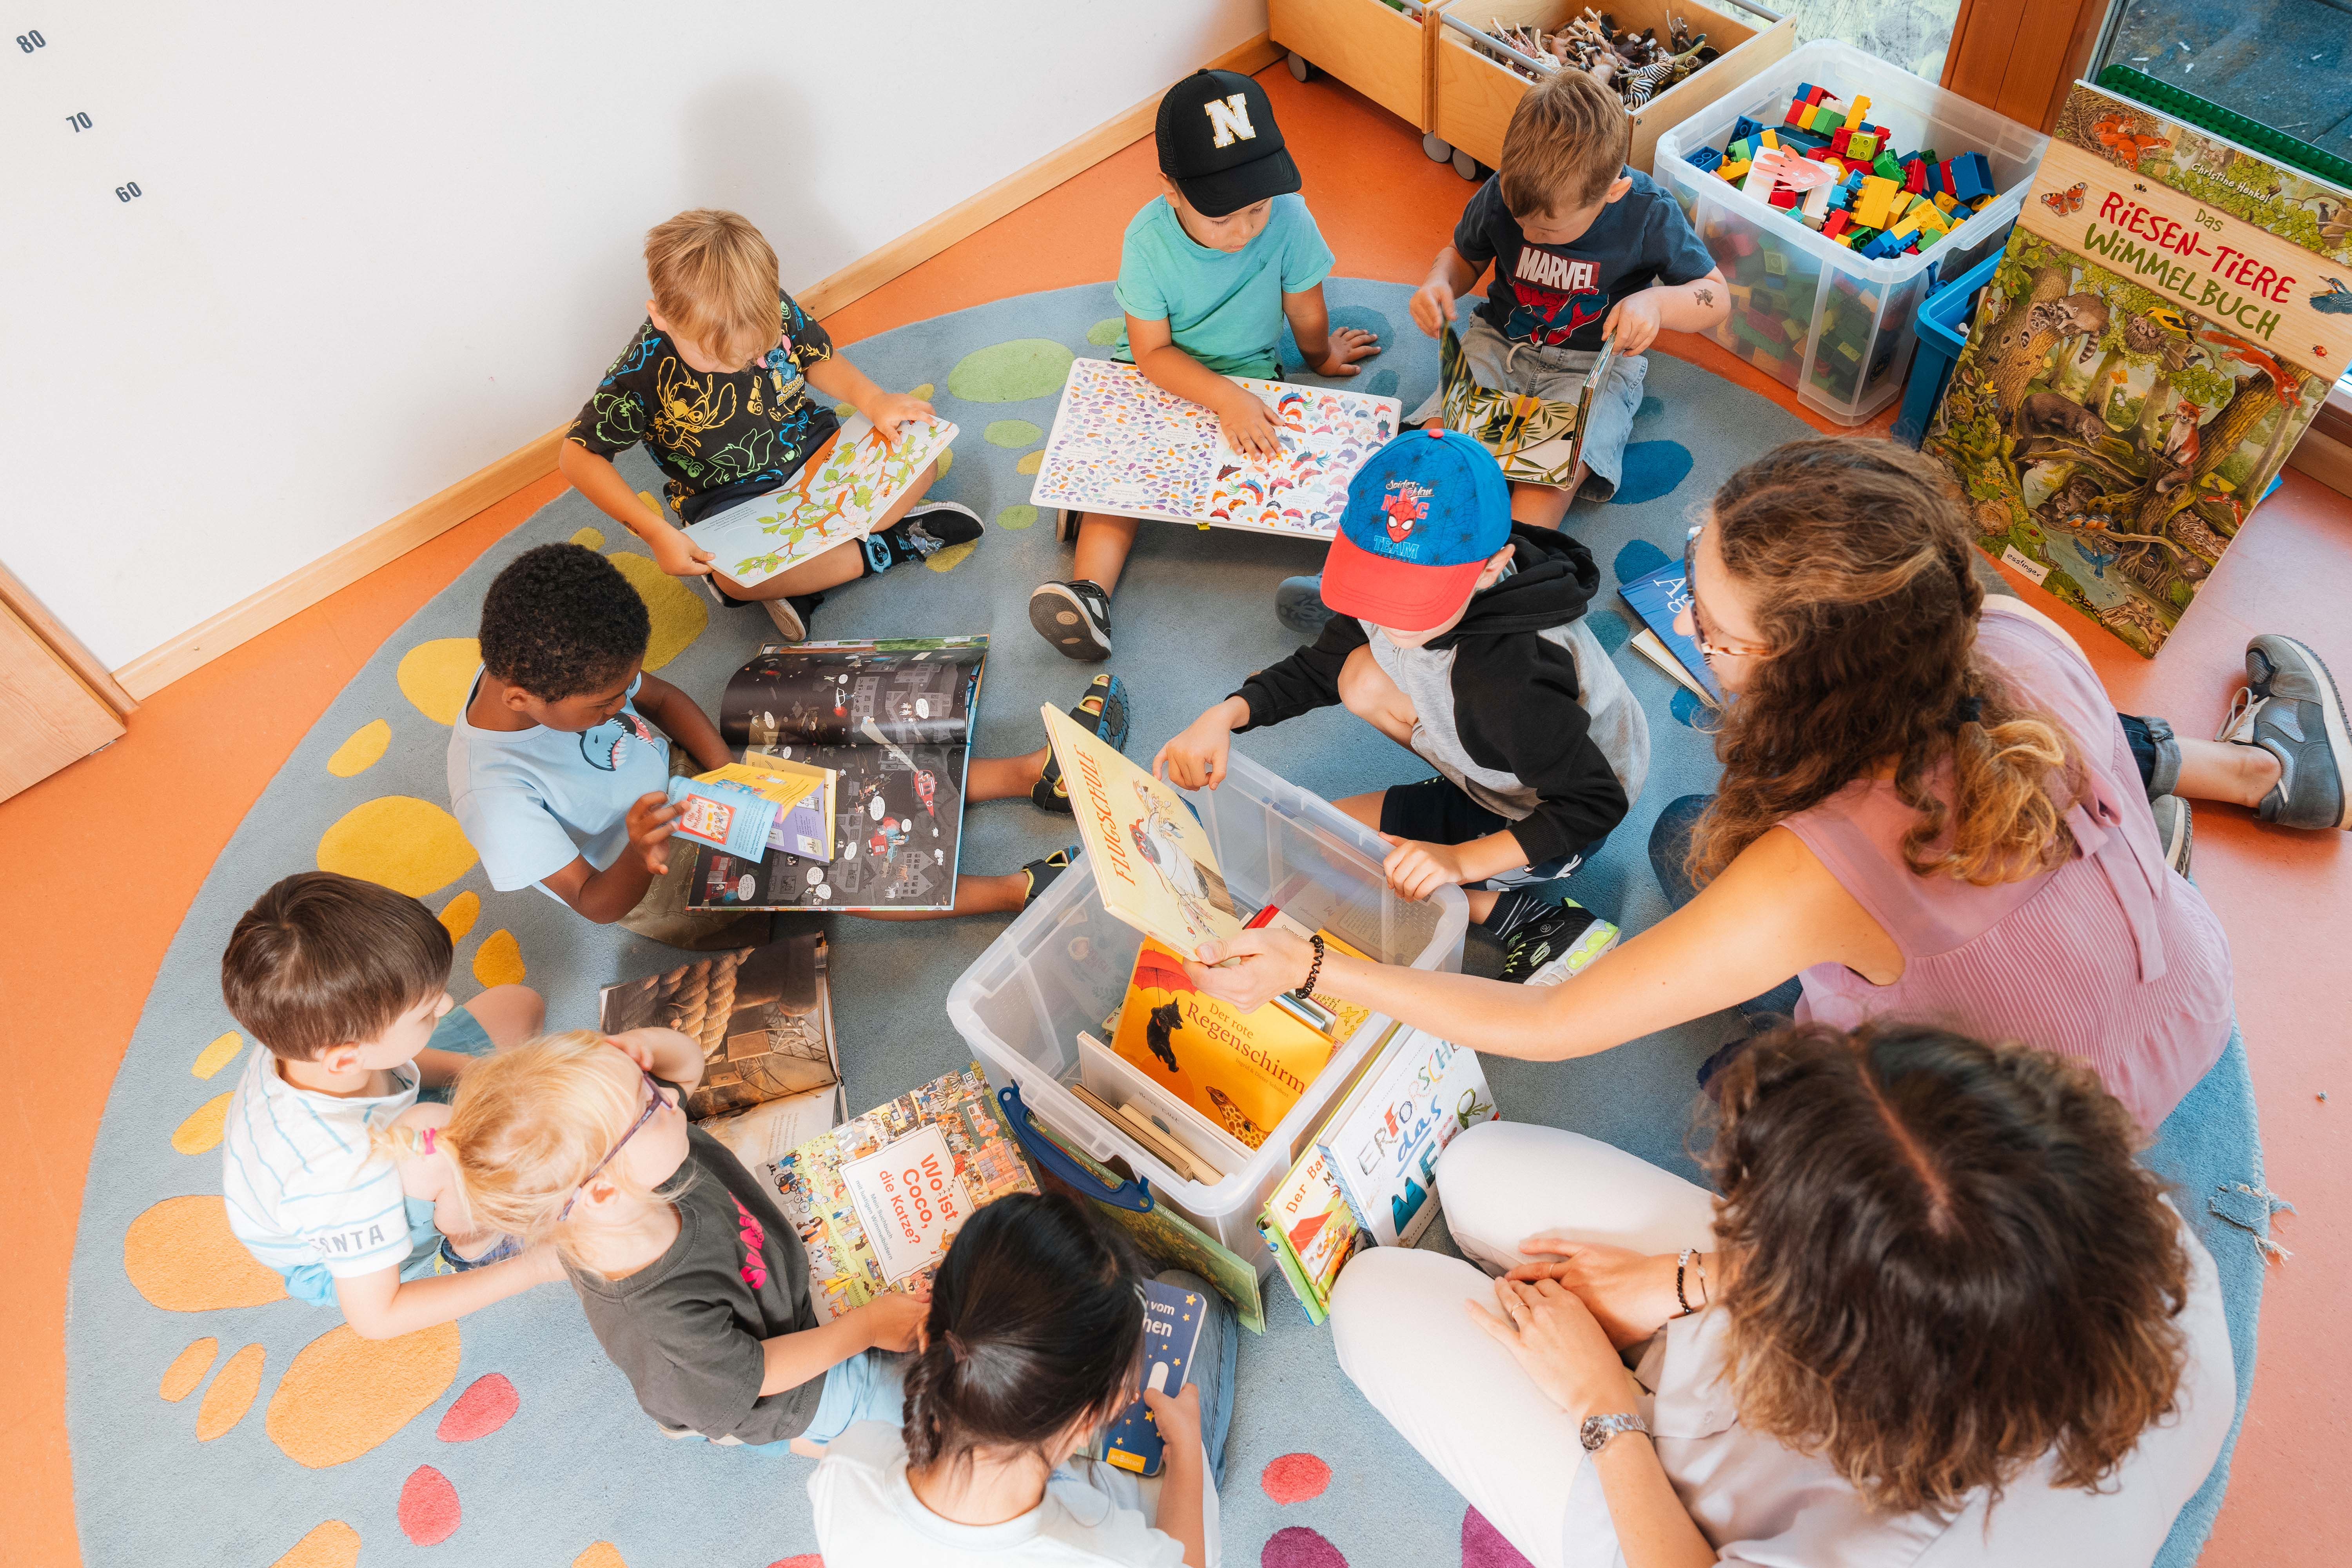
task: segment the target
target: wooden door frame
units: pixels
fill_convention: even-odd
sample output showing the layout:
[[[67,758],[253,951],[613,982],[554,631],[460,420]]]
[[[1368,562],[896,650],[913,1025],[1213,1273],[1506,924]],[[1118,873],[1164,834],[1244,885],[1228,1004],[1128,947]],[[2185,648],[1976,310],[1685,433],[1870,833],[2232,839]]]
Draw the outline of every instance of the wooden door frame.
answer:
[[[2049,132],[2074,81],[2084,71],[2111,7],[2125,0],[1962,0],[1947,54],[1941,86],[2035,130]]]

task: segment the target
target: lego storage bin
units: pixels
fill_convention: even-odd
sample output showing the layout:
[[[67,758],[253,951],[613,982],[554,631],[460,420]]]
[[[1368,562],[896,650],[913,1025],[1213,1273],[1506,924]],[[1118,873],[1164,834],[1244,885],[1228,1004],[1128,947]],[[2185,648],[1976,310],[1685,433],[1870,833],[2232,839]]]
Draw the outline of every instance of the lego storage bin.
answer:
[[[1302,68],[1318,68],[1425,132],[1432,129],[1428,96],[1430,29],[1434,27],[1434,16],[1449,0],[1397,0],[1393,6],[1385,0],[1268,0],[1269,31],[1273,43],[1289,52],[1293,75],[1306,80]]]
[[[1087,1031],[1108,1043],[1105,1023],[1122,1005],[1142,937],[1104,910],[1090,864],[1083,856],[999,936],[948,992],[947,1013],[995,1086],[1016,1085],[1029,1111],[1076,1148],[1148,1181],[1156,1195],[1266,1275],[1275,1264],[1255,1226],[1260,1212],[1351,1073],[1386,1035],[1391,1020],[1375,1014],[1344,1042],[1252,1158],[1211,1186],[1181,1176],[1086,1107],[1064,1084],[1078,1074],[1077,1034]],[[1236,748],[1227,780],[1213,791],[1185,792],[1213,842],[1238,908],[1271,902],[1309,926],[1330,931],[1375,959],[1432,970],[1459,970],[1467,920],[1466,900],[1458,888],[1445,887],[1428,902],[1404,900],[1391,891],[1380,868],[1387,848],[1375,832],[1250,762]]]
[[[1586,10],[1584,0],[1460,0],[1439,16],[1432,41],[1434,133],[1489,169],[1497,164],[1510,117],[1532,81],[1507,64],[1506,57],[1521,58],[1485,29],[1492,24],[1537,25],[1549,32]],[[1661,39],[1670,36],[1670,16],[1685,18],[1695,33],[1704,33],[1719,57],[1632,112],[1633,136],[1627,163],[1647,173],[1661,135],[1719,95],[1727,94],[1790,53],[1796,35],[1794,19],[1751,6],[1770,20],[1752,26],[1699,0],[1619,0],[1606,9],[1617,25],[1633,31],[1654,27]]]
[[[1809,43],[1659,138],[1654,177],[1675,196],[1733,288],[1733,315],[1710,335],[1723,346],[1796,390],[1804,403],[1843,424],[1861,425],[1899,395],[1914,345],[1916,313],[1933,274],[1954,278],[1990,254],[2017,216],[2048,139],[1925,80],[1833,40]],[[1869,260],[1690,162],[1699,147],[1723,148],[1742,115],[1776,127],[1801,83],[1823,87],[1847,106],[1866,96],[1869,121],[1887,127],[1900,151],[1934,149],[1948,160],[1966,151],[1983,153],[1990,164],[1996,194],[1990,203],[1920,254]]]

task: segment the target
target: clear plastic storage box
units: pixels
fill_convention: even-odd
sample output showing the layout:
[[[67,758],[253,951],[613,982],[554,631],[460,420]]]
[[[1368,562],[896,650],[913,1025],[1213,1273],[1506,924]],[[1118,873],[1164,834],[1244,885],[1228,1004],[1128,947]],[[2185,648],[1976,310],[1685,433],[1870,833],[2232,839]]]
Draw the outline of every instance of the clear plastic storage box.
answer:
[[[1910,73],[1832,39],[1802,45],[1778,64],[1661,135],[1656,149],[1654,177],[1673,193],[1738,295],[1731,319],[1709,335],[1731,352],[1795,389],[1805,403],[1844,425],[1864,423],[1900,393],[1914,347],[1916,314],[1931,274],[1955,277],[1991,252],[2017,216],[2047,144],[2047,138]],[[1946,160],[1967,151],[1987,155],[1999,195],[1925,253],[1875,262],[1839,245],[1687,160],[1702,145],[1721,150],[1740,115],[1777,127],[1800,83],[1822,86],[1850,108],[1857,97],[1868,97],[1867,121],[1890,129],[1897,155],[1931,148]]]
[[[1104,911],[1090,865],[1082,858],[1012,924],[950,988],[947,1013],[995,1085],[1016,1084],[1028,1110],[1076,1148],[1149,1181],[1154,1194],[1265,1274],[1275,1266],[1255,1226],[1260,1212],[1340,1088],[1389,1028],[1390,1019],[1375,1014],[1346,1041],[1253,1157],[1213,1186],[1181,1177],[1087,1108],[1063,1085],[1077,1074],[1079,1032],[1108,1041],[1104,1021],[1121,1006],[1141,939],[1138,931]],[[1212,839],[1237,903],[1272,902],[1308,926],[1329,931],[1376,959],[1433,970],[1459,970],[1467,920],[1466,900],[1458,888],[1445,887],[1431,901],[1407,901],[1391,891],[1380,868],[1386,847],[1375,832],[1250,762],[1236,749],[1226,781],[1213,791],[1186,792]]]

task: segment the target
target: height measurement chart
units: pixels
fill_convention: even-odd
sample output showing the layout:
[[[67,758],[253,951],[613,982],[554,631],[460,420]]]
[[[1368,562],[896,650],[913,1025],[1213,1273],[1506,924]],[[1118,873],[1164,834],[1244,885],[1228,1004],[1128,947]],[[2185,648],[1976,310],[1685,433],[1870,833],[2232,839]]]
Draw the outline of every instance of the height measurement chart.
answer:
[[[1218,416],[1206,407],[1162,390],[1129,363],[1083,359],[1074,362],[1031,497],[1034,505],[1328,539],[1346,506],[1347,485],[1370,453],[1396,435],[1402,405],[1392,398],[1244,377],[1230,378],[1272,410],[1282,451],[1273,459],[1242,456],[1224,439]]]

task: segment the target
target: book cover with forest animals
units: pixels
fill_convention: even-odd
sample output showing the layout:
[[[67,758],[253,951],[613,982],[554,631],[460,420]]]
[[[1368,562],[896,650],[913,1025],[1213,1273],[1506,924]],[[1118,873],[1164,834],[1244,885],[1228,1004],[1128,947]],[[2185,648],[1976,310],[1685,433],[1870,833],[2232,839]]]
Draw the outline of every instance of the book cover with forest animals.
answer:
[[[2162,646],[2352,357],[2352,193],[2144,106],[2078,82],[2062,110],[2044,161],[1990,285],[1923,449],[1945,460],[1962,484],[1981,548],[2150,658]]]

